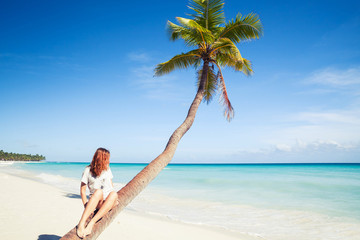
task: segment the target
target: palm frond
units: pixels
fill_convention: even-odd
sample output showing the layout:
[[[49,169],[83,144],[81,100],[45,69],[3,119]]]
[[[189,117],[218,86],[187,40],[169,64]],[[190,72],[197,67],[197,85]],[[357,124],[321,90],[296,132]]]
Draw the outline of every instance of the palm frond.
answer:
[[[214,68],[213,66],[209,66],[208,68],[205,85],[204,88],[204,96],[203,101],[209,104],[211,101],[216,92],[216,90],[218,87],[218,78],[216,74],[215,73]],[[197,71],[197,86],[199,87],[202,76],[203,69],[201,69]]]
[[[197,50],[194,50],[187,53],[183,53],[175,56],[166,62],[158,64],[155,69],[155,76],[161,76],[170,72],[176,69],[183,69],[193,65],[197,62],[200,57]]]
[[[233,68],[238,71],[240,71],[244,73],[244,74],[248,76],[252,74],[253,74],[253,70],[251,66],[251,62],[248,60],[244,58],[241,59],[244,61],[237,61],[234,66]]]
[[[167,31],[171,40],[174,41],[180,38],[182,38],[187,46],[198,46],[199,44],[203,44],[204,40],[203,35],[199,33],[198,29],[194,28],[190,28],[186,26],[182,26],[175,24],[168,20],[167,25]]]
[[[209,29],[214,35],[218,30],[217,26],[224,24],[225,20],[223,8],[224,2],[223,0],[191,0],[189,5],[188,7],[196,12],[193,14],[189,14],[189,16],[192,16],[196,22],[206,29]]]
[[[178,25],[173,23],[170,21],[168,21],[166,25],[166,30],[170,38],[170,40],[174,41],[180,38],[182,34],[181,33],[185,31],[186,31],[186,29]]]
[[[224,107],[224,114],[225,118],[229,121],[231,121],[234,116],[234,110],[232,106],[228,97],[228,96],[224,79],[221,71],[220,66],[217,65],[217,66],[219,70],[217,76],[220,80],[219,81],[219,85],[220,97],[219,101]]]
[[[200,58],[199,58],[195,61],[194,65],[195,69],[199,69],[200,68],[202,63],[202,59]]]
[[[242,57],[241,56],[241,60],[240,60],[232,55],[234,54],[219,51],[216,55],[216,59],[215,61],[219,66],[224,67],[230,67],[234,69],[236,71],[240,71],[244,73],[244,74],[248,76],[252,74],[253,72],[250,61]]]
[[[209,44],[213,42],[214,41],[214,37],[211,32],[207,29],[203,27],[195,21],[190,19],[185,18],[177,17],[177,21],[184,27],[188,29],[192,32],[194,32],[197,34],[195,35],[200,35],[203,41],[204,45],[208,43]]]
[[[242,57],[240,52],[236,45],[229,39],[227,38],[221,38],[212,44],[212,48],[211,52],[215,55],[219,52],[226,53],[231,56],[235,59],[239,61],[242,61]]]
[[[237,43],[241,41],[255,39],[259,38],[263,33],[263,27],[261,22],[257,14],[251,13],[243,17],[240,13],[236,16],[235,21],[234,19],[225,24],[225,26],[221,33],[220,32],[220,37],[224,37],[229,39],[235,43]]]
[[[167,31],[170,37],[170,40],[174,41],[180,38],[181,38],[185,41],[186,45],[197,45],[197,44],[202,42],[202,38],[195,30],[186,28],[187,27],[180,26],[171,22],[172,21],[168,21],[167,24],[166,29],[167,27]]]

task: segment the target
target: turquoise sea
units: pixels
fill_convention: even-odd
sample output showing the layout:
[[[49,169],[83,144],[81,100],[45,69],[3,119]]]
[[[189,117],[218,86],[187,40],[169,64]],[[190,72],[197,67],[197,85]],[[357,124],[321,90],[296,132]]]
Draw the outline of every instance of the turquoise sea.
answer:
[[[129,206],[130,210],[165,216],[174,220],[191,223],[223,228],[244,233],[264,239],[281,239],[285,235],[294,239],[311,239],[306,237],[318,236],[312,239],[360,239],[360,164],[169,164],[160,174]],[[67,163],[46,162],[42,163],[15,163],[10,166],[1,167],[0,170],[21,174],[56,186],[70,193],[78,194],[82,170],[90,163]],[[142,169],[147,165],[143,164],[131,164],[113,163],[110,165],[113,173],[115,186],[119,189],[130,180]]]

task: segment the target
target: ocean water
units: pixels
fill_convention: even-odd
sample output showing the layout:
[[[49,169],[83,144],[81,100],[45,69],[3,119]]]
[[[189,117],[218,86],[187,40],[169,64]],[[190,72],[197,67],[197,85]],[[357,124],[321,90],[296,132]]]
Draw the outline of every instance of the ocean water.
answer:
[[[248,235],[257,239],[268,239],[272,240],[283,239],[360,239],[360,164],[252,164],[227,165],[215,164],[169,164],[159,175],[128,207],[130,210],[165,216],[171,219],[184,222],[221,228]],[[79,190],[80,180],[83,170],[89,163],[65,163],[46,162],[42,163],[15,163],[10,166],[0,167],[1,171],[12,171],[56,186],[70,193],[78,194]],[[114,176],[115,187],[119,189],[144,168],[146,164],[127,164],[113,163],[110,165]]]

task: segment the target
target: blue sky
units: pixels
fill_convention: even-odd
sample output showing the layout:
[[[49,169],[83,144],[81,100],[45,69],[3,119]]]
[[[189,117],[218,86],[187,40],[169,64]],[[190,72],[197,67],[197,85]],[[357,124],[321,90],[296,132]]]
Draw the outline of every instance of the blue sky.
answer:
[[[102,146],[110,149],[113,162],[149,162],[163,150],[171,134],[183,121],[196,91],[194,69],[178,71],[162,77],[152,77],[155,64],[168,60],[174,55],[188,50],[181,41],[169,42],[165,29],[166,20],[175,21],[175,17],[186,17],[188,1],[154,1],[1,1],[0,9],[0,149],[10,152],[44,154],[48,161],[89,161],[97,147]],[[243,15],[253,12],[258,14],[264,26],[264,36],[258,40],[237,45],[243,56],[251,61],[255,73],[250,78],[228,69],[223,71],[230,99],[235,109],[235,118],[230,123],[225,120],[217,95],[210,104],[203,103],[200,107],[193,126],[180,142],[173,162],[225,162],[229,163],[254,162],[360,162],[360,3],[356,1],[304,1],[300,2],[284,1],[234,1],[227,0],[224,9],[227,20],[234,18],[239,11]]]

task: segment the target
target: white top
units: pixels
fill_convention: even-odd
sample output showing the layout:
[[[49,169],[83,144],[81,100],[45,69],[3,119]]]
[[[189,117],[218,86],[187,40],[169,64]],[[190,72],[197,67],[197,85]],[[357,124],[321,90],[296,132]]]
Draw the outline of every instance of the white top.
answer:
[[[100,189],[103,191],[104,199],[110,194],[110,192],[114,191],[111,180],[113,177],[110,167],[106,170],[103,171],[100,175],[101,176],[95,177],[93,176],[90,171],[90,166],[87,166],[84,171],[82,176],[81,181],[82,182],[88,186],[90,193],[90,198],[96,189]]]

